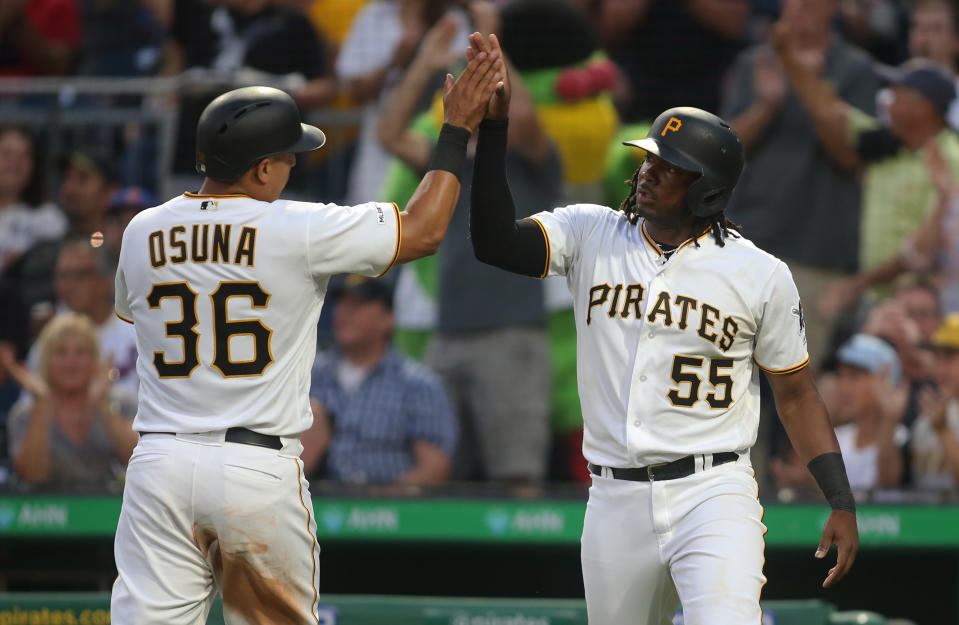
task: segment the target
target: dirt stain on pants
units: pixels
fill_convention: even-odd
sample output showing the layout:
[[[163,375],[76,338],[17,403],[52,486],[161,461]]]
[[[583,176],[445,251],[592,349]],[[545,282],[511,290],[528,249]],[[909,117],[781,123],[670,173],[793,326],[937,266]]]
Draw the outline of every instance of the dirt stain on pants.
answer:
[[[222,595],[225,612],[234,614],[251,625],[303,625],[314,621],[298,607],[298,603],[290,593],[289,586],[256,566],[260,556],[269,551],[268,545],[257,543],[243,544],[241,549],[227,549],[221,546],[217,532],[211,528],[194,527],[194,536],[197,545],[212,568],[214,577]]]

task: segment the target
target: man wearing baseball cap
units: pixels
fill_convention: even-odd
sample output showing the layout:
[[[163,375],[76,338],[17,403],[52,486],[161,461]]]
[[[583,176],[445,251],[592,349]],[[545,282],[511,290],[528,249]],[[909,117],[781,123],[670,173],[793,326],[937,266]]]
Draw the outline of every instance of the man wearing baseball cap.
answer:
[[[949,70],[935,61],[913,58],[898,67],[877,66],[876,73],[893,87],[894,94],[897,87],[901,89],[909,89],[926,100],[944,120],[956,94],[956,88],[954,80]]]
[[[949,71],[933,61],[914,59],[895,69],[881,68],[877,72],[889,81],[888,91],[879,98],[888,131],[899,143],[898,148],[870,155],[870,142],[884,134],[876,131],[875,121],[855,112],[850,113],[848,131],[855,142],[855,146],[864,156],[863,198],[861,212],[860,270],[876,269],[891,259],[897,259],[907,237],[922,224],[938,203],[939,198],[927,168],[928,152],[932,150],[940,153],[955,176],[959,176],[959,136],[946,125],[945,114],[955,96],[955,85]]]
[[[929,167],[934,161],[959,179],[959,137],[946,123],[946,113],[956,94],[954,79],[948,69],[931,60],[913,59],[896,68],[878,67],[875,72],[889,84],[879,95],[879,117],[872,117],[842,101],[830,85],[813,74],[807,64],[789,43],[789,34],[779,32],[776,47],[792,86],[813,124],[824,149],[848,168],[862,171],[862,195],[860,215],[859,274],[836,284],[824,295],[821,307],[824,312],[833,313],[851,303],[866,289],[889,281],[908,267],[908,239],[934,211],[940,201],[939,191],[933,181]]]
[[[857,368],[870,374],[885,375],[894,386],[899,384],[902,374],[899,359],[895,349],[887,341],[875,336],[861,333],[854,335],[840,347],[837,353],[837,360],[840,365],[846,365]]]
[[[393,288],[386,280],[352,274],[331,280],[329,296],[334,305],[333,322],[334,348],[318,354],[312,374],[311,402],[314,412],[314,424],[302,437],[305,474],[351,483],[390,484],[432,484],[448,480],[457,436],[458,424],[440,378],[422,365],[400,354],[390,346],[393,323]],[[326,456],[326,468],[320,461]]]
[[[852,488],[899,487],[904,469],[901,447],[906,441],[909,432],[900,424],[909,390],[901,382],[901,366],[896,350],[880,337],[860,333],[852,336],[837,352],[838,368],[838,382],[837,417],[850,420],[834,428]]]

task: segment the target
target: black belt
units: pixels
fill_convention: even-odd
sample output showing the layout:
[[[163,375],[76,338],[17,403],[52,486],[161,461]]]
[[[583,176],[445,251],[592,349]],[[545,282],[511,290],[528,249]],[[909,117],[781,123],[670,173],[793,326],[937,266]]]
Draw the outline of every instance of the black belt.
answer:
[[[713,454],[700,454],[687,456],[671,462],[652,465],[636,468],[609,468],[613,478],[618,479],[644,482],[649,481],[668,480],[686,477],[693,474],[695,470],[697,456],[702,458],[705,467],[705,460],[707,456],[712,456],[712,467],[727,463],[736,461],[740,455],[734,452],[720,452]],[[602,475],[604,467],[588,463],[589,472],[595,475]]]
[[[239,427],[228,428],[225,437],[225,442],[253,445],[278,450],[282,449],[283,445],[278,436],[261,434],[245,428]],[[144,431],[138,433],[141,435],[159,434],[176,435],[172,432]]]

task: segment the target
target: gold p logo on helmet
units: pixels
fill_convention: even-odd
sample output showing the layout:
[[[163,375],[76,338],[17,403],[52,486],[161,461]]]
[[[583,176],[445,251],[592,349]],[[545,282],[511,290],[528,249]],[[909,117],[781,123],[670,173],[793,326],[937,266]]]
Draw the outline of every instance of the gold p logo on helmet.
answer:
[[[667,123],[661,133],[661,136],[665,136],[667,132],[671,131],[674,132],[678,131],[682,125],[682,121],[675,117],[670,117]]]

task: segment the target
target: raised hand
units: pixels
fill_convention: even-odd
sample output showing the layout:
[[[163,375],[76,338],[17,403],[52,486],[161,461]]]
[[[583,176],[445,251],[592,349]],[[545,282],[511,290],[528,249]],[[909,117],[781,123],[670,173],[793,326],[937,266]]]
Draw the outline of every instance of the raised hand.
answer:
[[[778,108],[782,103],[786,93],[786,78],[781,63],[768,48],[758,48],[756,55],[753,76],[756,95],[762,102],[773,108]]]
[[[892,343],[900,354],[904,354],[916,347],[922,340],[922,333],[917,324],[908,314],[902,303],[896,300],[887,299],[874,307],[869,313],[861,331],[867,334],[878,336]]]
[[[402,68],[406,68],[414,57],[427,29],[419,3],[408,3],[402,3],[401,12],[402,33],[394,49],[391,65]]]
[[[15,350],[11,345],[5,343],[0,345],[0,367],[6,369],[12,378],[25,390],[35,397],[35,399],[44,399],[50,396],[50,390],[48,384],[40,377],[32,373],[25,367],[16,361]]]
[[[788,3],[779,19],[772,27],[770,33],[770,44],[776,53],[785,63],[788,59],[814,75],[819,75],[824,67],[825,56],[822,50],[802,46],[797,40],[793,25],[798,15],[803,9],[800,3]]]
[[[88,390],[88,400],[91,405],[96,406],[100,406],[108,400],[111,387],[118,377],[119,373],[117,369],[113,366],[113,360],[111,356],[107,356],[106,360],[98,364],[97,369]]]
[[[861,277],[857,275],[838,281],[827,287],[819,299],[817,309],[820,315],[828,319],[832,319],[842,311],[853,304],[860,296],[866,287]]]
[[[487,35],[500,32],[501,24],[501,20],[498,7],[488,0],[472,0],[468,5],[468,13],[476,29],[484,35]]]
[[[444,121],[452,125],[464,128],[471,132],[477,127],[486,112],[495,88],[501,86],[505,76],[505,69],[503,65],[501,52],[497,49],[468,55],[468,66],[458,79],[454,80],[452,75],[447,74],[443,100],[444,104]],[[477,32],[470,36],[471,42],[477,37],[481,37]]]
[[[900,423],[906,411],[909,398],[909,384],[904,375],[897,385],[893,381],[888,367],[884,367],[877,375],[873,376],[872,387],[873,394],[878,399],[880,417],[882,421],[896,424]]]
[[[940,392],[938,388],[925,387],[920,390],[918,400],[920,413],[926,416],[934,430],[938,431],[946,426],[946,421],[947,407],[949,399],[948,395]]]
[[[426,63],[433,72],[452,66],[459,58],[459,53],[450,51],[450,46],[457,30],[456,20],[450,15],[446,15],[437,22],[426,34],[417,54],[416,61]]]
[[[503,55],[498,39],[495,34],[490,34],[488,38],[478,33],[473,33],[469,38],[471,46],[467,51],[467,59],[471,59],[481,54],[496,54],[500,60],[500,71],[503,77],[497,85],[488,103],[486,118],[502,120],[508,117],[511,94],[510,79],[507,64]]]

